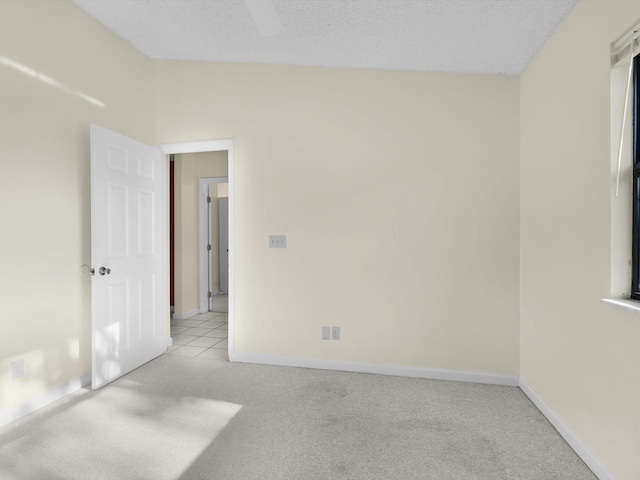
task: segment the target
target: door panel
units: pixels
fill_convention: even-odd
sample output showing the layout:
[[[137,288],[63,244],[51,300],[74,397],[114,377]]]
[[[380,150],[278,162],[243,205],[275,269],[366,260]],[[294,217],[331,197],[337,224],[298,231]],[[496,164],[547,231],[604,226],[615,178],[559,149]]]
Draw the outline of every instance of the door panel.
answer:
[[[169,333],[169,320],[167,290],[165,285],[167,252],[165,235],[166,163],[160,151],[98,126],[91,125],[92,265],[96,273],[92,278],[92,387],[98,388],[158,356],[167,349]],[[101,274],[100,267],[110,269]]]
[[[149,191],[140,190],[137,192],[138,226],[138,256],[146,255],[153,256],[155,252],[154,243],[156,226],[154,216],[154,209],[155,197],[154,193]]]
[[[228,292],[228,248],[229,244],[228,239],[228,197],[220,197],[218,200],[218,236],[219,258],[219,274],[220,284],[219,288],[220,292],[227,294]]]

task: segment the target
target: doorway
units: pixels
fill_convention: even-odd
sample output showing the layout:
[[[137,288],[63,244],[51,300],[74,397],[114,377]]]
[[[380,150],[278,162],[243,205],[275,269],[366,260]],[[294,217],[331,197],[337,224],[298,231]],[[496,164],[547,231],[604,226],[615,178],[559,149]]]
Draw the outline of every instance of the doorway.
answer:
[[[219,140],[215,141],[170,144],[160,145],[162,152],[167,155],[167,162],[171,161],[168,155],[176,155],[193,153],[216,152],[226,152],[227,158],[227,187],[226,191],[228,206],[228,233],[227,237],[228,245],[228,269],[227,280],[228,288],[226,305],[228,312],[228,353],[231,360],[234,350],[234,279],[234,226],[235,222],[234,213],[234,155],[233,140]],[[196,289],[200,297],[195,309],[181,313],[185,319],[198,315],[207,314],[209,310],[208,286],[210,277],[209,272],[203,272],[200,268],[199,284]],[[206,236],[199,235],[199,246],[204,245],[204,252],[208,243]],[[201,260],[198,265],[206,265],[206,261]],[[202,256],[203,248],[197,249]],[[208,285],[205,289],[200,288],[200,285]],[[202,290],[206,292],[203,300]],[[176,224],[175,229],[179,229],[180,225]]]
[[[228,217],[228,177],[203,178],[199,178],[199,186],[200,198],[199,203],[200,269],[200,311],[209,311],[219,313],[228,313],[228,305],[229,282],[228,277],[229,254]]]

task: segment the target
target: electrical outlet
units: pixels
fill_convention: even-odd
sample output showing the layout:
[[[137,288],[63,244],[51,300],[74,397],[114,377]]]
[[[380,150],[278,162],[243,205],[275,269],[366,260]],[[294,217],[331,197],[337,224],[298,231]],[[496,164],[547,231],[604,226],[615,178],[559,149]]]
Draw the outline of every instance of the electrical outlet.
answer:
[[[330,340],[330,327],[326,326],[323,326],[322,329],[322,337],[321,335],[322,340]]]
[[[14,380],[23,377],[25,373],[24,363],[24,359],[20,359],[11,363],[11,376],[12,380]]]
[[[340,340],[340,327],[338,326],[333,326],[331,330],[331,339],[334,340]]]
[[[286,248],[286,235],[270,235],[269,238],[269,248]]]

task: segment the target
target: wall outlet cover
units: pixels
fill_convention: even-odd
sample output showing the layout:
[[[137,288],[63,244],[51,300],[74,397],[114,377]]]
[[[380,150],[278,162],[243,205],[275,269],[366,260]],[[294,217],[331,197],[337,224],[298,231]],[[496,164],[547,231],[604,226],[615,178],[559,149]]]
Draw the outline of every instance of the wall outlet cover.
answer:
[[[331,330],[331,339],[334,340],[340,340],[340,327],[336,326],[333,326]]]
[[[322,329],[322,334],[321,336],[322,340],[330,340],[331,336],[330,335],[330,327],[326,326],[323,326]]]

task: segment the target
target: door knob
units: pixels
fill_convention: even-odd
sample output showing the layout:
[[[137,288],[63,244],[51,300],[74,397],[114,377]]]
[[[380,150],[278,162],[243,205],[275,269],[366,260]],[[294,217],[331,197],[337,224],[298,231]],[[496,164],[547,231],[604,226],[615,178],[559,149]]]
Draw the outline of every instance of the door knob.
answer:
[[[111,273],[111,269],[109,268],[104,267],[100,267],[98,271],[99,274],[103,276],[104,275],[108,275]]]

